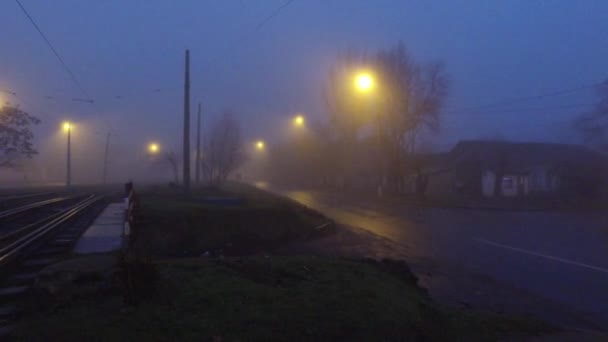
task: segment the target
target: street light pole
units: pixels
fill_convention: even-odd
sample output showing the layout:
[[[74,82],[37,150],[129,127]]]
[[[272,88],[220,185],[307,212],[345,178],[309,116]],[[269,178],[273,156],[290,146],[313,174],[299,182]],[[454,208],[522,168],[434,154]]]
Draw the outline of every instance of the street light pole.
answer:
[[[189,195],[190,189],[190,115],[190,57],[189,50],[186,50],[185,55],[185,72],[184,95],[184,121],[183,144],[183,182],[184,192]]]
[[[107,179],[107,174],[108,160],[109,146],[110,142],[110,138],[111,134],[107,132],[106,141],[104,155],[103,174],[103,183],[105,186]]]
[[[377,192],[378,197],[383,197],[384,177],[384,164],[383,166],[384,159],[382,158],[383,152],[382,129],[382,124],[380,116],[378,114],[377,119],[377,132],[378,138],[377,136],[378,154],[378,178],[379,176]]]
[[[375,107],[372,102],[372,112],[374,112],[376,116],[377,132],[377,141],[378,151],[377,155],[378,159],[378,184],[377,193],[378,197],[383,197],[383,192],[384,180],[385,180],[383,160],[382,156],[383,152],[382,127],[382,122],[380,112],[376,103]],[[359,92],[368,94],[376,88],[374,76],[366,71],[358,73],[355,77],[355,86]],[[378,95],[376,90],[376,102],[377,102]]]
[[[200,182],[200,169],[201,159],[200,161],[201,156],[200,145],[201,123],[201,104],[199,101],[198,105],[197,120],[197,133],[196,140],[197,138],[196,148],[195,169],[195,181],[198,185]]]
[[[66,185],[67,187],[71,186],[71,124],[67,123],[66,128],[67,126],[67,162],[66,169],[67,167],[66,176]]]

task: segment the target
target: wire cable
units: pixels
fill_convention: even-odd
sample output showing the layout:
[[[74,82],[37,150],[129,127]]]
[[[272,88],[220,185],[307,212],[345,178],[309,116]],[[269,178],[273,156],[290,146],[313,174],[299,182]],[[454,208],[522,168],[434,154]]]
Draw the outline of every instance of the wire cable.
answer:
[[[276,16],[283,10],[296,0],[288,0],[280,6],[278,7],[257,25],[255,29],[258,30],[260,29]]]
[[[72,70],[68,66],[59,54],[53,45],[40,28],[32,17],[21,3],[19,0],[15,0],[16,2],[32,24],[39,33],[53,53],[60,62],[67,73],[70,75],[71,79],[85,96],[86,98],[86,102],[93,103],[93,101],[86,90],[78,80],[76,76]]]
[[[229,53],[235,48],[246,41],[253,33],[260,30],[269,22],[274,18],[280,14],[285,8],[292,4],[296,0],[288,0],[276,8],[253,28],[253,30],[247,32],[237,39],[227,48],[226,48],[222,54],[214,58],[210,59],[207,63],[207,65],[215,63],[221,60],[226,61]]]
[[[458,108],[458,109],[449,110],[450,112],[455,111],[468,111],[493,107],[509,105],[519,102],[544,99],[544,98],[560,96],[567,94],[578,92],[584,90],[590,89],[594,89],[600,85],[605,83],[607,81],[602,81],[591,84],[580,86],[573,88],[565,89],[532,96],[502,100],[495,102],[474,106]]]
[[[466,113],[471,114],[484,114],[482,115],[490,114],[513,113],[525,112],[538,111],[552,111],[566,109],[590,108],[598,104],[594,103],[573,103],[571,104],[552,105],[544,106],[529,107],[517,108],[491,108],[487,110],[471,110]],[[446,117],[453,117],[460,112],[450,110],[442,113]]]

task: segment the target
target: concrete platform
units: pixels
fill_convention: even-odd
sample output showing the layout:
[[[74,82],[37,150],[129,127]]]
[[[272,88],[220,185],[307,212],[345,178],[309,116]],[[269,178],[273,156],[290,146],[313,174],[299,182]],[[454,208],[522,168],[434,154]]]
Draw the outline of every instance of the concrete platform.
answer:
[[[123,245],[124,235],[125,207],[123,202],[119,203],[113,203],[109,205],[104,210],[96,219],[94,222],[80,238],[74,248],[73,252],[77,254],[84,254],[110,252],[120,249]]]

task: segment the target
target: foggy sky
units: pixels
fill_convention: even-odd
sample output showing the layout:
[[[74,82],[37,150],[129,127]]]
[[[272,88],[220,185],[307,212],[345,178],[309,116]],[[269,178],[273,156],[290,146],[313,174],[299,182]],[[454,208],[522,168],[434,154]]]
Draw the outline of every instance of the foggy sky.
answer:
[[[184,49],[190,49],[192,60],[192,112],[194,117],[197,102],[202,102],[205,120],[225,109],[231,109],[240,116],[247,142],[259,137],[270,140],[280,137],[289,118],[296,112],[303,112],[311,119],[325,117],[322,93],[327,71],[341,51],[351,48],[372,53],[402,40],[419,61],[443,61],[451,79],[451,87],[440,134],[427,139],[427,144],[442,149],[462,138],[502,138],[520,140],[576,141],[568,122],[596,100],[591,90],[472,112],[468,108],[513,98],[526,97],[599,82],[608,76],[608,1],[494,1],[480,0],[458,1],[408,1],[404,0],[350,1],[297,0],[260,28],[259,23],[285,1],[106,0],[102,1],[63,0],[59,1],[21,0],[94,101],[94,105],[71,101],[84,96],[74,84],[14,1],[5,0],[0,3],[0,89],[17,92],[19,99],[0,92],[0,99],[17,105],[44,120],[36,129],[40,160],[55,164],[58,171],[63,165],[63,142],[58,126],[63,119],[75,121],[75,158],[83,165],[99,165],[106,132],[112,132],[113,167],[118,168],[139,157],[147,141],[158,141],[165,147],[180,151]]]

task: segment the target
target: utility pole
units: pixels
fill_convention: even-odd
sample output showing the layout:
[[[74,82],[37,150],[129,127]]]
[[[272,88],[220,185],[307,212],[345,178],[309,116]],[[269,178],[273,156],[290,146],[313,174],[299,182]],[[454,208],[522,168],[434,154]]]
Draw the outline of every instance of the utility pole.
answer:
[[[66,170],[67,168],[66,175],[66,185],[67,187],[71,186],[71,124],[67,124],[67,161]]]
[[[184,137],[183,146],[183,182],[184,190],[187,195],[190,191],[190,65],[189,50],[186,50],[185,55],[185,74],[184,97],[184,126],[183,139]]]
[[[104,156],[103,173],[103,182],[104,186],[106,184],[107,176],[108,157],[109,149],[110,138],[111,134],[109,133],[107,133],[106,140]]]
[[[198,185],[200,182],[200,161],[201,163],[200,156],[201,155],[200,146],[201,114],[201,104],[199,101],[198,105],[197,120],[197,137],[196,154],[195,177],[195,181]]]

